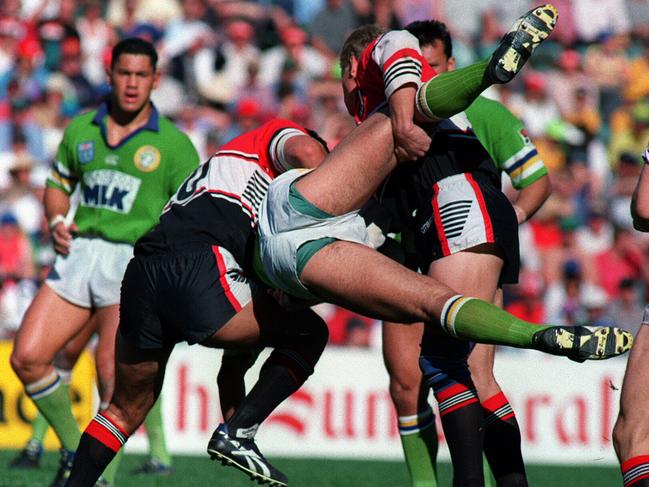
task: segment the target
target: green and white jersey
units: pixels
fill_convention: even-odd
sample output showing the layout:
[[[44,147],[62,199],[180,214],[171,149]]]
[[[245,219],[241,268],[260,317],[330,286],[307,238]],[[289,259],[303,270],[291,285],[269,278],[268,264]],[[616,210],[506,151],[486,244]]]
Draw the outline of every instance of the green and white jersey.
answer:
[[[147,124],[132,133],[115,146],[110,146],[107,140],[107,127],[108,105],[104,103],[95,110],[74,118],[67,127],[57,152],[56,159],[48,176],[47,185],[61,190],[70,195],[78,185],[80,189],[80,200],[75,219],[81,236],[96,236],[110,241],[134,244],[137,239],[153,227],[157,222],[163,207],[185,179],[199,165],[199,157],[191,141],[168,119],[160,116],[154,106]]]
[[[481,96],[463,113],[452,117],[451,121],[461,129],[476,136],[482,146],[488,153],[498,170],[506,172],[510,178],[513,186],[519,190],[530,185],[548,172],[534,145],[529,138],[521,121],[516,117],[501,103]]]

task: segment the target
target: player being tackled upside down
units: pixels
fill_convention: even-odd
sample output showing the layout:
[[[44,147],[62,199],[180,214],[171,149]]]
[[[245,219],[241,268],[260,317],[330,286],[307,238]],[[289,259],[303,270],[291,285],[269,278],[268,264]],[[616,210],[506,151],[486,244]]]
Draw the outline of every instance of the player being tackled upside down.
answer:
[[[461,339],[535,349],[580,360],[608,358],[628,351],[633,338],[627,332],[613,327],[566,327],[540,326],[519,320],[486,301],[459,295],[435,280],[415,273],[379,254],[367,246],[369,242],[364,223],[357,212],[400,161],[421,157],[428,149],[430,139],[423,128],[414,123],[416,110],[418,119],[452,115],[466,108],[485,87],[504,78],[511,79],[522,67],[524,61],[553,28],[557,12],[550,4],[526,13],[503,39],[494,56],[482,63],[425,80],[418,74],[425,70],[416,37],[404,31],[392,31],[369,41],[369,45],[346,70],[363,70],[374,79],[382,79],[387,106],[382,107],[378,99],[377,87],[370,82],[367,91],[360,79],[350,80],[344,75],[345,102],[349,109],[363,101],[362,121],[325,159],[317,168],[307,173],[291,171],[273,181],[259,211],[259,259],[257,269],[271,285],[303,300],[333,302],[370,317],[408,323],[422,321]],[[408,52],[385,57],[395,38],[412,37]],[[420,69],[394,70],[395,59]],[[377,68],[384,75],[376,77]]]

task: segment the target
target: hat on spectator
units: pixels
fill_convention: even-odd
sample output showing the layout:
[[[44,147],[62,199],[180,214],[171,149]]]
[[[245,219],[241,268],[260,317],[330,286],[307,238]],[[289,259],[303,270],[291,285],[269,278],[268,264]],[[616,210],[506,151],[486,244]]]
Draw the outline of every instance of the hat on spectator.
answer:
[[[563,267],[563,274],[564,278],[571,279],[581,277],[581,266],[578,261],[570,259],[564,262]]]
[[[524,78],[524,88],[534,91],[540,91],[545,89],[547,84],[545,76],[543,74],[536,72],[532,72],[527,74]]]
[[[582,299],[582,304],[585,308],[590,310],[595,309],[599,309],[605,307],[608,303],[608,297],[605,291],[601,287],[592,285],[587,288],[583,294]]]
[[[4,226],[7,225],[18,225],[18,221],[14,215],[14,214],[10,212],[5,212],[7,213],[3,213],[0,219],[0,225]]]
[[[236,116],[241,117],[256,117],[260,116],[262,112],[262,108],[261,103],[257,100],[253,98],[247,97],[249,98],[243,98],[238,102],[236,106],[235,111]]]
[[[42,52],[40,44],[35,38],[28,37],[24,39],[19,42],[16,48],[16,52],[19,57],[27,59],[31,61],[35,60]]]
[[[143,39],[148,41],[154,44],[158,42],[163,36],[163,32],[159,28],[152,24],[148,23],[142,23],[137,25],[124,36],[124,38],[131,37],[135,37]]]
[[[575,69],[579,68],[581,61],[581,57],[578,51],[571,49],[565,49],[560,55],[558,59],[558,65],[563,69],[568,70]]]

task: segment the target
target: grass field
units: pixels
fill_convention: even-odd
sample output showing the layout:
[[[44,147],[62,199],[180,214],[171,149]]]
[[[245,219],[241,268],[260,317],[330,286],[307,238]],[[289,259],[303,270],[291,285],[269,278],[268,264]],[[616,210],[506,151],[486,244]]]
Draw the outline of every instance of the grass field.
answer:
[[[407,486],[407,473],[402,463],[385,461],[377,462],[367,461],[275,458],[273,463],[289,476],[291,487],[390,487]],[[175,457],[174,472],[171,476],[155,478],[129,475],[129,471],[138,466],[144,457],[131,455],[124,457],[117,480],[117,487],[195,487],[206,486],[241,487],[257,485],[237,470],[223,467],[205,457]],[[618,469],[611,467],[583,467],[528,466],[529,483],[531,487],[617,487],[621,485],[621,478]],[[8,469],[7,464],[16,453],[12,451],[0,451],[0,487],[48,487],[57,469],[58,454],[46,453],[39,470],[19,471]],[[451,486],[451,470],[449,464],[440,464],[440,487]]]

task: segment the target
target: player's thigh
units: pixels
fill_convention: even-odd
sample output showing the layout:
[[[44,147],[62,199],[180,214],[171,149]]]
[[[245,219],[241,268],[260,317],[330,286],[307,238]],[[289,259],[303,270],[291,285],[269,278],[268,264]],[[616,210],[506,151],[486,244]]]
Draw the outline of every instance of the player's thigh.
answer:
[[[91,315],[87,322],[83,325],[81,329],[73,338],[68,341],[60,352],[56,356],[54,363],[56,367],[71,370],[74,366],[78,359],[85,349],[96,331],[96,320],[94,319],[94,315]]]
[[[486,243],[470,249],[461,251],[432,262],[428,271],[428,275],[442,282],[458,293],[493,302],[500,278],[504,263],[503,259],[499,254],[498,244]]]
[[[300,277],[305,286],[321,299],[337,304],[369,317],[407,323],[429,321],[440,316],[445,303],[453,294],[451,290],[434,279],[418,274],[365,246],[345,241],[336,241],[326,246],[313,255],[304,268]]]
[[[409,325],[391,322],[383,322],[382,329],[382,343],[383,359],[391,381],[397,383],[406,389],[418,389],[422,376],[419,365],[420,346],[423,334],[424,324],[420,323]]]
[[[52,362],[56,353],[72,338],[79,332],[90,315],[90,310],[73,304],[58,296],[51,288],[44,284],[40,289],[26,312],[15,340],[13,356],[21,361],[35,362],[45,364]]]
[[[116,334],[119,322],[119,304],[97,308],[94,313],[94,318],[98,335],[97,352],[97,356],[103,359],[109,359],[112,363],[114,356]]]
[[[379,185],[396,165],[391,123],[388,116],[382,113],[375,113],[352,131],[325,159],[318,168],[300,179],[296,184],[296,189],[309,201],[322,210],[334,215],[340,215],[359,208],[364,204]]]

